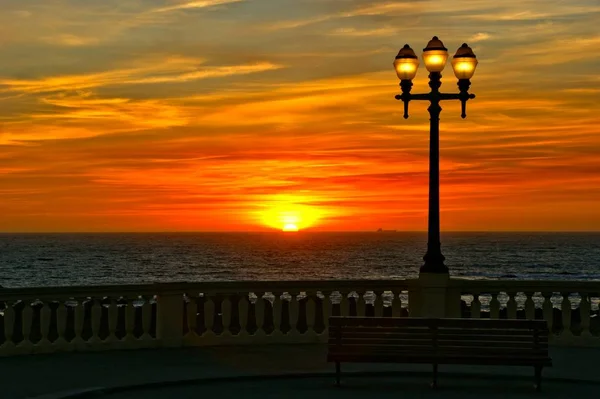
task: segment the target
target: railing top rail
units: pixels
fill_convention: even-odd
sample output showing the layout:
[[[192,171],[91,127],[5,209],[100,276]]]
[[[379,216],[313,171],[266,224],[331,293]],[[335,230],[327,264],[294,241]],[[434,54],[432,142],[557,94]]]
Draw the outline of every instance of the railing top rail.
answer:
[[[164,283],[117,285],[73,286],[38,287],[16,288],[0,288],[0,300],[5,300],[31,298],[39,299],[48,298],[71,298],[117,296],[159,295],[178,293],[197,293],[202,292],[217,293],[252,292],[275,292],[326,291],[360,291],[379,290],[384,291],[394,289],[407,289],[417,284],[417,280],[372,280],[366,279],[364,280],[309,280],[287,281],[224,281],[202,282],[180,282]]]
[[[458,279],[450,279],[450,286],[460,289],[483,292],[487,291],[492,292],[504,291],[531,292],[563,292],[567,291],[572,292],[595,292],[600,293],[600,281],[564,280],[480,280]]]

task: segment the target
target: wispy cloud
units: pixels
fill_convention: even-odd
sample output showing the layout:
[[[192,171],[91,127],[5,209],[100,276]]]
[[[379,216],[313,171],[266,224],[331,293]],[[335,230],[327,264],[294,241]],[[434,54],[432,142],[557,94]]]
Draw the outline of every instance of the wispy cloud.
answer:
[[[197,1],[189,1],[177,3],[173,5],[169,6],[152,9],[151,12],[156,12],[158,13],[175,11],[182,10],[197,9],[213,7],[221,5],[240,2],[245,0],[201,0]]]
[[[339,28],[332,31],[331,34],[338,36],[359,37],[382,36],[390,36],[394,35],[398,33],[398,29],[390,27],[381,27],[383,28],[378,28],[362,30],[354,28]]]
[[[488,40],[492,37],[489,33],[481,32],[479,32],[469,38],[469,42],[478,42]]]
[[[44,41],[50,44],[65,46],[79,47],[80,46],[86,46],[99,43],[101,41],[95,37],[89,37],[81,36],[70,34],[59,34],[59,35],[47,37],[43,38]]]
[[[104,72],[74,75],[53,76],[39,79],[0,79],[0,91],[12,91],[28,93],[37,93],[59,91],[88,89],[103,86],[143,84],[151,84],[188,81],[264,72],[282,68],[283,66],[267,62],[243,65],[213,66],[200,67],[195,65],[202,64],[202,60],[183,58],[174,58],[161,61],[155,64],[149,61],[147,66],[140,67],[117,69]]]

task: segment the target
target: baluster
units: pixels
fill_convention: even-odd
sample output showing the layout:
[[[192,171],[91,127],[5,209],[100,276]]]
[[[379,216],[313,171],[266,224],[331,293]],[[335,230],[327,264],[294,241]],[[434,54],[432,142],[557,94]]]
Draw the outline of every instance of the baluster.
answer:
[[[563,325],[563,329],[561,333],[561,338],[568,338],[572,337],[571,324],[571,303],[569,297],[569,292],[562,292],[563,300],[561,304],[562,320]]]
[[[14,353],[16,346],[13,341],[13,337],[15,318],[15,311],[12,303],[8,301],[5,302],[4,319],[4,323],[5,341],[2,346],[2,349],[5,354],[10,354]]]
[[[247,327],[249,303],[248,293],[241,293],[239,302],[238,307],[239,315],[240,331],[239,336],[247,336],[249,335]]]
[[[254,293],[257,297],[255,304],[255,308],[256,328],[257,328],[254,334],[256,336],[262,336],[266,335],[264,331],[265,309],[265,305],[264,292],[256,292]]]
[[[348,297],[348,292],[345,292],[339,291],[341,296],[340,307],[340,315],[343,316],[349,316],[349,311],[350,309]]]
[[[315,328],[316,310],[316,292],[307,292],[306,303],[306,320],[307,328],[306,335],[312,336],[316,336]]]
[[[357,315],[359,317],[364,317],[366,314],[366,302],[364,297],[365,293],[364,289],[363,291],[356,291],[356,292],[358,296],[356,299],[356,303]]]
[[[31,304],[29,300],[24,300],[24,306],[22,312],[22,326],[23,340],[18,345],[21,353],[31,353],[33,348],[33,344],[30,337],[31,333],[32,322],[33,316],[33,310]]]
[[[392,309],[392,317],[401,317],[402,304],[401,295],[401,290],[398,290],[393,292]]]
[[[208,293],[204,293],[204,323],[206,330],[203,336],[207,336],[211,337],[215,335],[214,330],[215,308],[215,304],[213,299],[213,295],[209,295]]]
[[[100,324],[101,320],[102,306],[100,302],[102,300],[99,298],[92,298],[91,300],[92,304],[91,309],[91,321],[92,335],[89,341],[89,343],[97,345],[102,342],[99,336]]]
[[[471,313],[470,317],[473,318],[477,319],[481,318],[481,303],[479,298],[480,294],[479,290],[472,293],[473,299],[471,303]]]
[[[553,324],[554,318],[553,305],[551,300],[553,295],[553,292],[543,292],[542,294],[544,298],[543,307],[542,305],[544,320],[546,320],[549,332],[549,336],[551,337],[553,333]]]
[[[186,305],[186,314],[188,329],[187,333],[184,338],[186,340],[194,339],[198,336],[197,332],[197,328],[198,306],[197,301],[198,295],[192,296],[186,294],[187,299],[188,301]]]
[[[297,297],[299,294],[299,292],[288,292],[291,297],[289,304],[289,318],[290,330],[287,335],[295,335],[299,334],[297,328],[298,319],[299,313],[299,305]]]
[[[535,292],[525,292],[526,298],[525,305],[524,303],[526,319],[530,319],[531,320],[535,319],[535,304],[532,297],[533,297],[534,293]]]
[[[50,326],[51,310],[49,306],[48,302],[44,302],[42,307],[40,311],[40,318],[41,340],[37,343],[36,347],[40,348],[44,352],[51,350],[51,343],[48,338]]]
[[[510,319],[516,319],[517,317],[517,313],[516,292],[514,291],[507,291],[506,294],[507,294],[509,298],[507,304],[507,318]]]
[[[329,331],[329,318],[333,312],[333,304],[331,298],[331,291],[322,291],[323,297],[322,304],[322,308],[324,328],[323,332],[320,335],[324,337],[328,337]]]
[[[283,292],[273,292],[274,297],[273,308],[273,320],[274,328],[273,335],[279,336],[282,335],[281,327],[282,315],[282,310],[283,310],[281,298]]]
[[[85,316],[85,305],[84,305],[86,298],[75,298],[77,303],[74,309],[74,332],[75,336],[72,342],[76,350],[81,350],[85,349],[85,341],[82,336],[83,332],[83,328]]]
[[[134,334],[135,328],[135,314],[134,299],[127,298],[125,306],[125,331],[126,333],[124,341],[126,342],[128,347],[134,347],[135,343],[137,340]]]
[[[151,337],[150,333],[152,318],[152,306],[150,301],[153,296],[147,295],[143,297],[144,301],[142,308],[142,321],[143,333],[140,338],[143,344],[146,345],[150,344],[152,340],[152,335]]]
[[[114,343],[119,341],[116,336],[116,332],[118,315],[118,310],[117,303],[116,299],[112,298],[111,297],[108,309],[108,335],[105,341],[109,343]]]
[[[231,336],[230,325],[231,327],[232,311],[232,303],[230,298],[230,294],[224,294],[221,303],[222,323],[223,327],[223,331],[222,335],[227,336]]]
[[[67,325],[67,306],[65,301],[59,301],[58,306],[56,311],[57,323],[57,331],[58,335],[57,340],[53,343],[58,349],[63,350],[68,349],[68,343],[65,338],[65,333]]]
[[[591,337],[592,335],[590,331],[590,319],[591,305],[589,301],[589,294],[585,293],[579,292],[580,298],[581,296],[581,301],[579,306],[581,322],[581,337]]]
[[[500,303],[498,299],[498,297],[499,293],[491,293],[490,308],[490,318],[493,319],[499,319],[500,315]]]
[[[375,297],[374,306],[374,316],[377,317],[382,317],[383,315],[383,307],[384,309],[383,297],[382,297],[384,292],[380,290],[378,291],[373,291]]]

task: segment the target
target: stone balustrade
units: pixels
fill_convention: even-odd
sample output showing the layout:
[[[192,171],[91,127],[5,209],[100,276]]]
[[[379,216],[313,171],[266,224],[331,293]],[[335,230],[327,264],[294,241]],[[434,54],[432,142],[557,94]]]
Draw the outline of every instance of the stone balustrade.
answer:
[[[136,286],[49,287],[31,289],[0,289],[0,307],[2,314],[0,321],[0,355],[7,355],[37,353],[47,353],[61,351],[81,351],[103,349],[138,348],[152,347],[157,345],[156,330],[156,318],[157,312],[156,293],[152,286],[141,285]]]
[[[185,346],[317,342],[326,341],[328,315],[361,315],[408,316],[408,291],[415,281],[397,280],[359,280],[351,281],[176,283],[140,285],[77,287],[53,287],[18,289],[0,289],[0,355],[10,355],[67,351],[83,351]]]
[[[491,280],[490,281],[451,279],[449,292],[459,293],[461,298],[460,317],[483,318],[502,318],[543,319],[547,321],[551,340],[555,344],[578,345],[600,345],[600,281],[541,281],[535,280],[523,281]]]
[[[600,282],[441,279],[431,286],[425,278],[410,280],[296,281],[181,283],[111,286],[53,287],[18,289],[0,289],[0,355],[11,355],[68,351],[84,351],[186,346],[324,342],[328,336],[328,315],[460,317],[488,318],[534,318],[547,320],[554,344],[583,345],[600,345]]]

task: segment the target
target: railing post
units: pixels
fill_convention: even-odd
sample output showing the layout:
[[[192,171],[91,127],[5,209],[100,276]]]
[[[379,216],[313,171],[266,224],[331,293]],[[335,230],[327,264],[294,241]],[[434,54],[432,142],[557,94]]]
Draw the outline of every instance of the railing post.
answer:
[[[118,314],[118,308],[117,301],[114,297],[110,299],[108,310],[108,335],[105,341],[107,343],[114,346],[119,341],[116,335],[117,322]]]
[[[4,325],[5,341],[2,345],[1,349],[3,354],[10,355],[14,353],[16,346],[13,341],[13,335],[15,319],[14,302],[5,301],[4,318]]]
[[[535,319],[535,304],[533,300],[533,298],[534,292],[529,291],[524,293],[526,296],[525,306],[525,310],[526,318],[529,319]]]
[[[83,339],[83,328],[85,316],[85,306],[86,298],[80,297],[75,299],[77,302],[77,304],[74,308],[74,332],[75,336],[72,342],[76,350],[85,350],[86,346],[86,340]]]
[[[569,292],[562,292],[563,300],[561,304],[561,308],[563,329],[560,335],[560,339],[571,339],[573,336],[571,329],[571,303],[569,297]]]
[[[329,332],[329,318],[332,314],[333,304],[331,298],[331,291],[322,291],[323,296],[322,305],[322,309],[324,329],[321,335],[326,340],[328,336]]]
[[[490,309],[490,319],[499,319],[500,315],[500,303],[498,299],[498,292],[493,292],[492,294],[491,292]]]
[[[126,298],[125,311],[125,332],[124,343],[127,348],[136,348],[137,339],[134,334],[135,326],[135,308],[134,304],[135,296]],[[80,300],[77,305],[75,309],[75,324],[76,328],[81,325],[78,319],[83,317],[83,300]],[[80,335],[81,331],[80,328],[78,332],[76,329],[76,339],[81,339]]]
[[[339,290],[339,292],[341,296],[340,305],[340,316],[349,316],[350,313],[349,308],[348,292]]]
[[[40,321],[41,339],[36,345],[38,352],[46,353],[51,352],[51,343],[49,339],[49,334],[51,318],[51,312],[48,301],[44,301],[41,309],[40,310]]]
[[[392,305],[392,317],[401,317],[402,305],[401,295],[402,291],[401,289],[395,289],[393,292],[393,297],[391,307]],[[410,302],[410,297],[409,299],[409,304]]]
[[[254,293],[257,297],[255,304],[255,314],[256,330],[253,335],[257,337],[264,337],[266,334],[264,330],[265,314],[265,303],[264,292],[258,291]]]
[[[31,341],[30,336],[32,324],[33,310],[29,300],[25,300],[22,312],[22,327],[23,339],[17,346],[20,353],[26,354],[31,353],[33,349],[33,345]]]
[[[276,337],[281,337],[283,334],[281,330],[282,314],[283,309],[281,297],[283,292],[277,291],[272,292],[274,297],[273,306],[272,304],[273,310],[273,325],[274,329],[272,335]]]
[[[230,329],[232,317],[232,303],[230,298],[230,294],[224,294],[221,303],[221,311],[222,317],[223,331],[222,335],[228,337],[232,335]]]
[[[470,313],[471,311],[470,317],[473,318],[477,319],[481,318],[481,303],[479,297],[481,292],[477,291],[473,291],[472,295],[473,297],[473,301],[471,302]]]
[[[186,345],[194,344],[193,342],[198,336],[197,330],[198,308],[198,296],[199,295],[187,292],[186,295],[186,314],[188,330],[184,338]]]
[[[248,293],[244,292],[241,292],[238,304],[238,316],[240,327],[239,337],[246,337],[249,335],[247,326],[249,305]]]
[[[507,290],[506,293],[508,297],[508,300],[506,305],[507,309],[507,318],[510,319],[516,319],[517,317],[517,306],[516,297],[517,291]]]
[[[544,297],[544,301],[542,307],[544,319],[546,320],[549,333],[549,337],[552,338],[553,336],[553,331],[554,317],[552,300],[553,292],[542,292],[542,296]]]
[[[291,298],[288,304],[289,308],[289,323],[290,329],[287,334],[293,339],[299,337],[299,333],[297,327],[298,320],[299,314],[299,305],[298,298],[299,292],[296,290],[292,291],[288,291],[288,293],[291,297]]]
[[[589,294],[584,292],[578,292],[581,298],[580,307],[579,305],[581,324],[581,337],[587,338],[592,337],[590,330],[590,319],[591,305],[589,299],[588,301]]]
[[[58,307],[56,311],[57,325],[57,331],[58,335],[57,339],[53,344],[60,350],[67,350],[69,345],[65,338],[66,327],[67,317],[67,308],[66,301],[61,300],[58,304]]]
[[[315,331],[316,309],[316,298],[317,296],[316,291],[306,291],[306,323],[307,327],[306,336],[313,338],[311,339],[316,339],[317,335]]]
[[[383,291],[381,290],[374,290],[373,292],[375,297],[374,304],[373,303],[374,309],[374,313],[375,317],[382,317],[383,315],[383,306],[384,308],[383,299]]]
[[[449,289],[450,280],[448,273],[420,273],[419,280],[420,291],[418,296],[420,304],[419,314],[416,316],[425,317],[441,318],[446,317],[449,312],[455,304],[456,300],[460,301],[460,295],[454,299],[454,290]],[[409,298],[409,306],[413,299]]]
[[[362,317],[366,316],[366,302],[364,297],[366,292],[364,291],[366,290],[357,290],[356,306],[357,316]]]
[[[91,349],[100,349],[101,340],[99,336],[102,309],[101,300],[103,298],[97,297],[93,297],[89,300],[91,300],[90,314],[92,335],[88,341]]]
[[[160,343],[164,347],[178,347],[182,346],[183,340],[183,293],[179,292],[171,293],[159,293],[157,297],[157,313],[156,336]]]
[[[148,346],[152,341],[152,337],[150,334],[151,325],[152,317],[152,306],[150,302],[153,296],[149,295],[145,295],[143,298],[144,302],[141,307],[142,315],[142,323],[143,333],[139,339],[142,346]]]
[[[204,295],[204,325],[206,329],[203,335],[203,339],[211,339],[215,337],[214,329],[215,307],[214,299],[215,295],[213,294],[209,294],[205,292]]]

